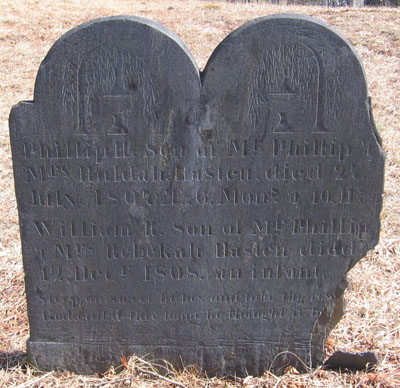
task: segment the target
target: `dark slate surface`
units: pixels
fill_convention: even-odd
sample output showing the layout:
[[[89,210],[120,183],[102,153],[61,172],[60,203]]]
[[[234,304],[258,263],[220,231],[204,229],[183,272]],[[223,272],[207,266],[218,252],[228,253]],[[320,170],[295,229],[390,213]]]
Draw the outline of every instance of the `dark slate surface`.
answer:
[[[370,351],[361,353],[355,353],[343,351],[335,351],[324,363],[324,369],[343,370],[359,371],[366,370],[370,370],[376,366],[378,362],[378,359],[375,353]]]
[[[310,367],[323,361],[323,344],[330,330],[341,317],[346,272],[377,243],[379,235],[384,156],[372,119],[362,65],[348,42],[324,23],[305,16],[279,15],[251,21],[228,36],[215,50],[202,75],[181,40],[155,22],[128,16],[95,20],[71,30],[54,45],[39,68],[33,102],[21,102],[11,111],[10,126],[26,283],[30,329],[28,349],[32,363],[42,369],[66,369],[81,373],[102,372],[131,353],[156,359],[166,359],[177,366],[195,364],[211,374],[261,374],[267,367],[279,374],[289,362],[301,369],[300,360]]]

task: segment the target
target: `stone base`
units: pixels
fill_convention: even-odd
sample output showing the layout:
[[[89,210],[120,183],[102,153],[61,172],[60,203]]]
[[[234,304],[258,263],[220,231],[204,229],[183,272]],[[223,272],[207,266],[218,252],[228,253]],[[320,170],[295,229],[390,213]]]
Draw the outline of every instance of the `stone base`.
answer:
[[[287,365],[294,365],[298,370],[302,370],[306,366],[310,367],[310,348],[306,346],[288,351],[269,345],[223,346],[209,347],[199,346],[187,347],[178,349],[172,346],[149,347],[145,346],[110,344],[90,344],[32,341],[28,339],[27,344],[29,360],[32,365],[41,370],[48,370],[71,371],[78,374],[93,374],[104,373],[112,366],[116,367],[122,365],[121,358],[135,355],[160,365],[160,360],[168,360],[176,369],[180,370],[189,365],[194,365],[201,371],[209,375],[225,376],[234,375],[239,376],[260,375],[266,370],[270,370],[277,374],[282,374]],[[162,368],[159,373],[164,373]]]

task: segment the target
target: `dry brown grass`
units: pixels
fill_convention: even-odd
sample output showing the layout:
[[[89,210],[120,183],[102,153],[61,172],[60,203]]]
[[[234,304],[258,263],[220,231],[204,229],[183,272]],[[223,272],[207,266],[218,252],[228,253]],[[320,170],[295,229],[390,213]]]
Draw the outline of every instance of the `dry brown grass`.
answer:
[[[219,2],[164,0],[141,1],[127,0],[2,0],[0,4],[0,130],[0,376],[0,387],[169,387],[171,383],[145,375],[137,367],[145,369],[149,366],[136,359],[129,360],[118,375],[113,369],[105,376],[78,376],[68,373],[43,373],[36,371],[26,363],[25,344],[28,334],[17,212],[15,202],[7,118],[11,105],[23,100],[32,99],[34,80],[40,62],[56,39],[71,28],[90,19],[117,14],[131,14],[154,19],[179,34],[202,68],[213,49],[227,34],[247,21],[256,17],[283,12],[303,13],[322,18],[334,26],[354,44],[364,63],[377,126],[381,132],[387,156],[381,243],[350,272],[350,287],[346,290],[347,313],[329,338],[326,347],[328,355],[337,349],[355,351],[375,350],[381,362],[374,372],[346,374],[317,370],[301,376],[291,371],[279,378],[267,373],[263,377],[232,380],[208,379],[191,370],[171,373],[171,378],[190,387],[383,387],[400,387],[400,207],[397,202],[400,198],[400,9],[333,9],[299,6],[274,6],[266,4],[239,4]]]

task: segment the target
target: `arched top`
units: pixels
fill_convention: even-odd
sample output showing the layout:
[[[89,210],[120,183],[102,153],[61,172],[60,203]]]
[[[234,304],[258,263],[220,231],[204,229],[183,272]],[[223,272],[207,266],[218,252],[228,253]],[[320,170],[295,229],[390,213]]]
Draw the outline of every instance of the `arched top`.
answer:
[[[208,89],[215,89],[216,82],[221,84],[215,97],[215,101],[228,95],[236,99],[234,113],[228,115],[225,124],[227,128],[240,121],[244,130],[255,130],[257,126],[265,128],[266,133],[285,132],[324,132],[371,131],[371,122],[368,109],[368,96],[364,70],[361,62],[350,42],[326,23],[313,17],[293,14],[281,14],[255,19],[245,24],[226,37],[214,51],[201,75],[204,94],[209,94]],[[233,92],[232,83],[222,83],[221,79],[225,79],[227,73],[230,79],[237,79]]]
[[[260,17],[252,20],[244,24],[229,34],[215,49],[209,59],[202,74],[205,74],[213,61],[214,56],[218,55],[219,50],[222,50],[224,45],[232,44],[238,38],[242,39],[245,36],[249,36],[266,29],[273,29],[280,26],[284,27],[285,29],[292,28],[306,32],[307,29],[308,34],[313,30],[315,34],[314,39],[318,37],[321,38],[320,34],[333,42],[341,42],[349,47],[354,57],[360,65],[365,79],[365,75],[361,60],[349,40],[333,27],[321,19],[306,15],[290,13],[282,13],[269,16]]]
[[[200,77],[198,68],[191,54],[179,37],[158,23],[134,16],[114,16],[94,20],[83,24],[66,33],[54,44],[41,64],[36,79],[34,95],[34,102],[43,113],[44,122],[58,121],[64,130],[76,133],[105,134],[121,134],[131,132],[133,127],[140,127],[144,131],[162,131],[169,119],[168,106],[172,107],[179,106],[177,117],[185,117],[189,108],[180,106],[179,100],[191,101],[190,105],[195,105],[198,98],[200,87]]]
[[[128,15],[119,15],[117,16],[104,17],[86,22],[68,31],[58,39],[50,49],[41,64],[38,73],[35,84],[35,101],[39,94],[41,78],[39,77],[41,69],[48,66],[61,55],[65,56],[67,52],[80,51],[80,47],[90,49],[90,46],[101,46],[109,40],[111,47],[122,41],[129,41],[130,35],[136,33],[138,38],[145,36],[150,35],[155,39],[166,40],[180,48],[182,54],[187,56],[196,71],[199,72],[198,66],[189,50],[179,36],[162,25],[149,19]],[[130,32],[130,34],[124,36],[123,32]],[[90,38],[87,41],[85,35]],[[134,40],[130,42],[134,44]],[[150,30],[152,34],[149,34]]]

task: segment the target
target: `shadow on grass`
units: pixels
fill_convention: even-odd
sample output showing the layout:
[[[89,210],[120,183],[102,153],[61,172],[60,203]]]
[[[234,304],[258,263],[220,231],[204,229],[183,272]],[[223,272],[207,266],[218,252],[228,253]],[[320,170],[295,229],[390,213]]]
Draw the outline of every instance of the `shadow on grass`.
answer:
[[[4,352],[0,352],[0,370],[4,370],[6,371],[15,367],[19,366],[25,370],[28,363],[28,359],[27,354],[26,352],[20,352],[16,351],[18,352],[9,352],[11,353]]]

